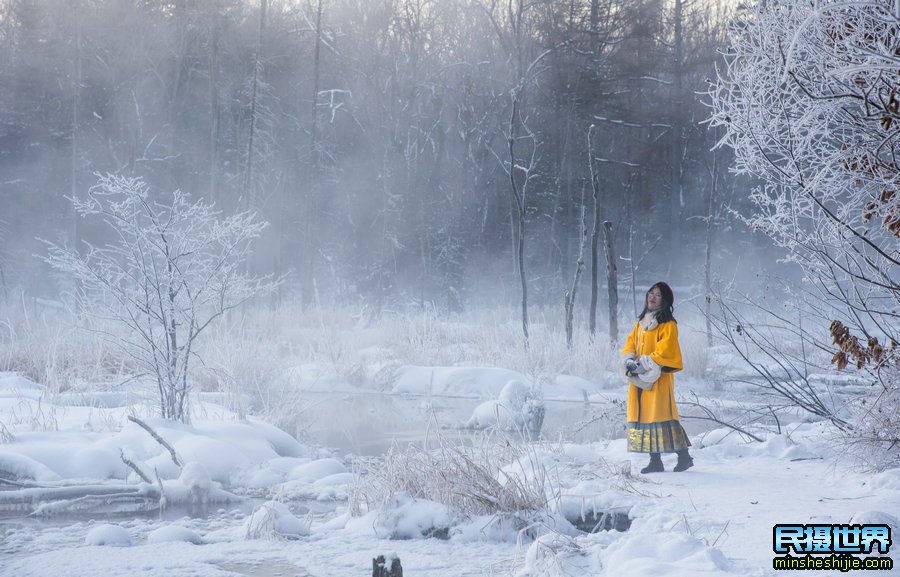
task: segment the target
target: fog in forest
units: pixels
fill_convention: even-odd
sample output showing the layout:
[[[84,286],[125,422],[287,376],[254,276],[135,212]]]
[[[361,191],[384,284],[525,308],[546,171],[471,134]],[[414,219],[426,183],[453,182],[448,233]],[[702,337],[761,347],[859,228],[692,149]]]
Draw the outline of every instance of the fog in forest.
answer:
[[[609,221],[618,285],[642,291],[655,280],[666,279],[685,297],[701,295],[705,277],[756,283],[768,243],[739,221],[752,183],[729,173],[730,149],[714,147],[721,134],[707,127],[709,85],[720,57],[732,4],[718,0],[540,0],[536,2],[477,0],[325,0],[283,1],[3,0],[0,13],[0,297],[12,300],[17,294],[54,299],[70,287],[38,257],[47,253],[43,240],[78,248],[111,240],[109,228],[75,215],[69,198],[83,198],[102,174],[141,178],[161,203],[176,189],[213,202],[224,216],[248,209],[270,224],[255,245],[251,269],[287,277],[277,296],[304,305],[353,305],[375,310],[424,306],[451,313],[484,306],[516,305],[521,297],[517,237],[523,214],[524,271],[530,304],[560,308],[573,280],[580,253],[585,263],[578,290],[579,316],[588,303],[595,257],[600,301],[606,300],[607,266],[603,221]],[[620,306],[630,318],[630,294],[620,294]]]

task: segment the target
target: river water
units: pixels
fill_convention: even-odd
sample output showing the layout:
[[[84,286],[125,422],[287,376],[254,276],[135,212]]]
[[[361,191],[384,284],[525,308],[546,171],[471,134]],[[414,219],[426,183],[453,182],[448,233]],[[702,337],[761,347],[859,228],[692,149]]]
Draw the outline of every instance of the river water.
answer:
[[[306,435],[314,442],[343,452],[361,456],[375,456],[383,454],[395,443],[404,446],[409,443],[422,443],[439,435],[445,439],[464,442],[468,439],[481,436],[481,432],[467,429],[465,423],[483,399],[454,396],[424,396],[355,392],[346,394],[323,393],[311,393]],[[615,397],[586,403],[580,400],[544,400],[545,416],[541,433],[544,439],[571,442],[590,442],[624,437],[624,405],[617,406]]]

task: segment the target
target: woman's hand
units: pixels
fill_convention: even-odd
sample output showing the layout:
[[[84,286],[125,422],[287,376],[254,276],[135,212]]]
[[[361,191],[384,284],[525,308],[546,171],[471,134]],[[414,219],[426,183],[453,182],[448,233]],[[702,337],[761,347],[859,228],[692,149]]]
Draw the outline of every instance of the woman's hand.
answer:
[[[639,364],[634,358],[629,358],[624,361],[624,366],[627,376],[631,377],[635,377],[639,373],[641,368]]]

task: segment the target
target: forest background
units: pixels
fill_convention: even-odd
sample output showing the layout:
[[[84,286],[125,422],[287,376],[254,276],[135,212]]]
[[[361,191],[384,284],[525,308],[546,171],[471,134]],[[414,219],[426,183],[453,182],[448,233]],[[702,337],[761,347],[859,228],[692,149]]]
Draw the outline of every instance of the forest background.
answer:
[[[161,200],[177,189],[213,203],[225,214],[251,209],[268,223],[250,264],[254,272],[288,275],[274,299],[310,305],[350,305],[377,314],[384,309],[433,308],[444,313],[500,304],[517,306],[521,297],[518,255],[530,303],[561,308],[581,254],[588,265],[578,284],[599,287],[606,275],[602,221],[608,221],[619,281],[633,292],[622,296],[624,317],[630,319],[645,286],[663,277],[676,286],[701,287],[720,262],[723,277],[751,280],[761,271],[740,258],[769,244],[733,220],[730,211],[747,212],[750,181],[729,174],[730,150],[713,148],[722,131],[708,127],[708,95],[734,4],[720,0],[377,0],[245,1],[3,0],[0,11],[0,300],[18,301],[17,294],[54,298],[72,285],[34,255],[47,253],[38,238],[73,247],[108,241],[108,232],[80,218],[68,198],[81,198],[106,172],[142,179]],[[583,321],[588,304],[605,312],[607,295],[581,288],[578,318]],[[678,291],[679,298],[702,298],[704,291]]]

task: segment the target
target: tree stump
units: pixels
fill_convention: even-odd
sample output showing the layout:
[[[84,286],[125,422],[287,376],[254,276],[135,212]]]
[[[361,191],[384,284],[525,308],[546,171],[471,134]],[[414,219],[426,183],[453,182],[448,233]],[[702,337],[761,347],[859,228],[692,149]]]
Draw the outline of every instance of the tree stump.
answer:
[[[373,570],[372,577],[402,577],[403,575],[402,567],[399,558],[395,556],[390,556],[390,558],[386,560],[384,555],[379,555],[377,558],[373,559]]]
[[[539,439],[545,415],[545,408],[542,402],[531,400],[526,402],[523,408],[525,423],[525,429],[531,442]]]

